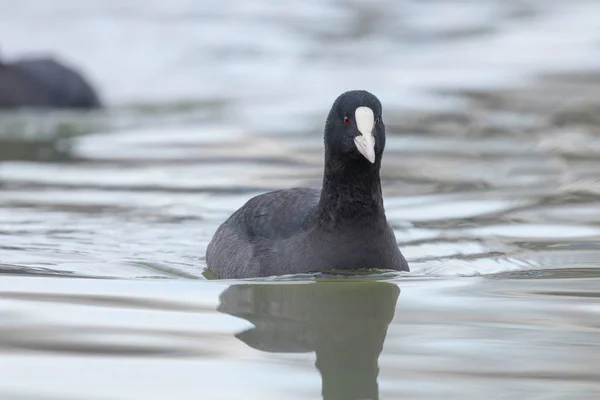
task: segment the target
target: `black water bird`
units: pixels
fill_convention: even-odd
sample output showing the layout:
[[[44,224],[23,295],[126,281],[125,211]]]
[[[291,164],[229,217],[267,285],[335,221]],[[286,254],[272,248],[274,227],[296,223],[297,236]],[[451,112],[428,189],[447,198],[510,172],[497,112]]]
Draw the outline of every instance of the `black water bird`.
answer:
[[[385,216],[380,177],[380,169],[386,140],[381,103],[374,95],[366,91],[356,90],[341,94],[335,101],[326,120],[324,137],[325,147],[325,165],[321,190],[305,188],[294,188],[275,191],[256,196],[231,215],[218,229],[208,246],[206,254],[207,267],[219,278],[245,278],[316,272],[332,270],[385,269],[408,271],[409,267],[398,247],[394,233]]]
[[[51,109],[97,109],[103,107],[98,95],[93,87],[80,72],[69,66],[52,58],[26,58],[10,62],[0,61],[0,109],[38,108]]]

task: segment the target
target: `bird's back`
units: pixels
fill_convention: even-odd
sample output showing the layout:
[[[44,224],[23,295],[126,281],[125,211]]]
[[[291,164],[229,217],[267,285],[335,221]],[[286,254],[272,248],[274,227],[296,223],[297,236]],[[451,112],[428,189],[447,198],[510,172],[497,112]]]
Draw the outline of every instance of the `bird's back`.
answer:
[[[99,98],[91,86],[80,73],[71,68],[52,59],[24,59],[14,63],[13,66],[22,71],[41,88],[45,89],[49,96],[49,104],[43,105],[65,108],[98,108],[101,106]]]
[[[225,221],[218,229],[208,246],[206,254],[206,260],[209,268],[218,276],[222,278],[250,275],[247,271],[266,267],[256,257],[260,254],[264,256],[266,252],[260,250],[264,247],[269,247],[276,242],[282,241],[307,231],[313,226],[316,220],[316,209],[320,194],[318,190],[303,188],[293,188],[266,193],[252,198]]]
[[[101,108],[101,103],[95,91],[79,72],[51,59],[25,59],[8,64],[0,64],[0,108],[33,107],[74,108]]]
[[[251,240],[259,238],[268,239],[285,239],[309,228],[314,222],[316,208],[319,198],[319,191],[306,188],[291,188],[293,189],[282,190],[266,193],[252,198],[225,222],[230,228],[239,230],[240,234]]]

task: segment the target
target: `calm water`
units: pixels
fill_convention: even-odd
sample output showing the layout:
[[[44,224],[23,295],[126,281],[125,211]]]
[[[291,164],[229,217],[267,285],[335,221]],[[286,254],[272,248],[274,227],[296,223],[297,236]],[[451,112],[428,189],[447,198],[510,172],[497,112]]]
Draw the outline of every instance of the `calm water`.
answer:
[[[0,399],[406,399],[481,399],[485,398],[590,399],[600,398],[600,33],[597,27],[600,2],[579,0],[567,3],[547,1],[312,1],[292,5],[267,0],[251,2],[67,1],[0,1],[1,53],[8,58],[30,50],[55,50],[81,65],[99,86],[110,108],[91,114],[25,112],[0,114]],[[243,281],[208,281],[204,275],[204,250],[216,227],[251,196],[271,189],[319,185],[322,166],[322,126],[331,102],[340,91],[356,88],[370,89],[383,100],[388,139],[382,174],[387,213],[412,270],[409,274],[340,277],[302,276]]]

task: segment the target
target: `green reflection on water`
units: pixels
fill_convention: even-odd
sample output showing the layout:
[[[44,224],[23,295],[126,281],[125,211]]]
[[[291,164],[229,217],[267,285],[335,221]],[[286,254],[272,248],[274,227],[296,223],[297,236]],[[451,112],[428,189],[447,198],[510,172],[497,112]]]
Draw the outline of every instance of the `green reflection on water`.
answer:
[[[383,281],[321,281],[309,284],[243,284],[230,286],[220,297],[220,305],[217,310],[223,313],[246,319],[255,326],[235,336],[251,347],[260,351],[276,353],[295,353],[316,352],[316,366],[322,377],[322,394],[324,399],[378,399],[378,358],[382,350],[388,327],[394,316],[396,304],[401,290],[395,285]]]

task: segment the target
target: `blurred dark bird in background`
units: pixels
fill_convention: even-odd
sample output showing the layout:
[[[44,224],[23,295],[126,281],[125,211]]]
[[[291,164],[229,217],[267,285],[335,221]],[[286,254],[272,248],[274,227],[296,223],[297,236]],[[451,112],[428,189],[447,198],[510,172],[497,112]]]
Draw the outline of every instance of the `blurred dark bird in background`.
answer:
[[[77,71],[51,58],[24,58],[10,63],[0,60],[0,109],[32,108],[85,109],[95,109],[103,107],[96,92],[89,82]]]

